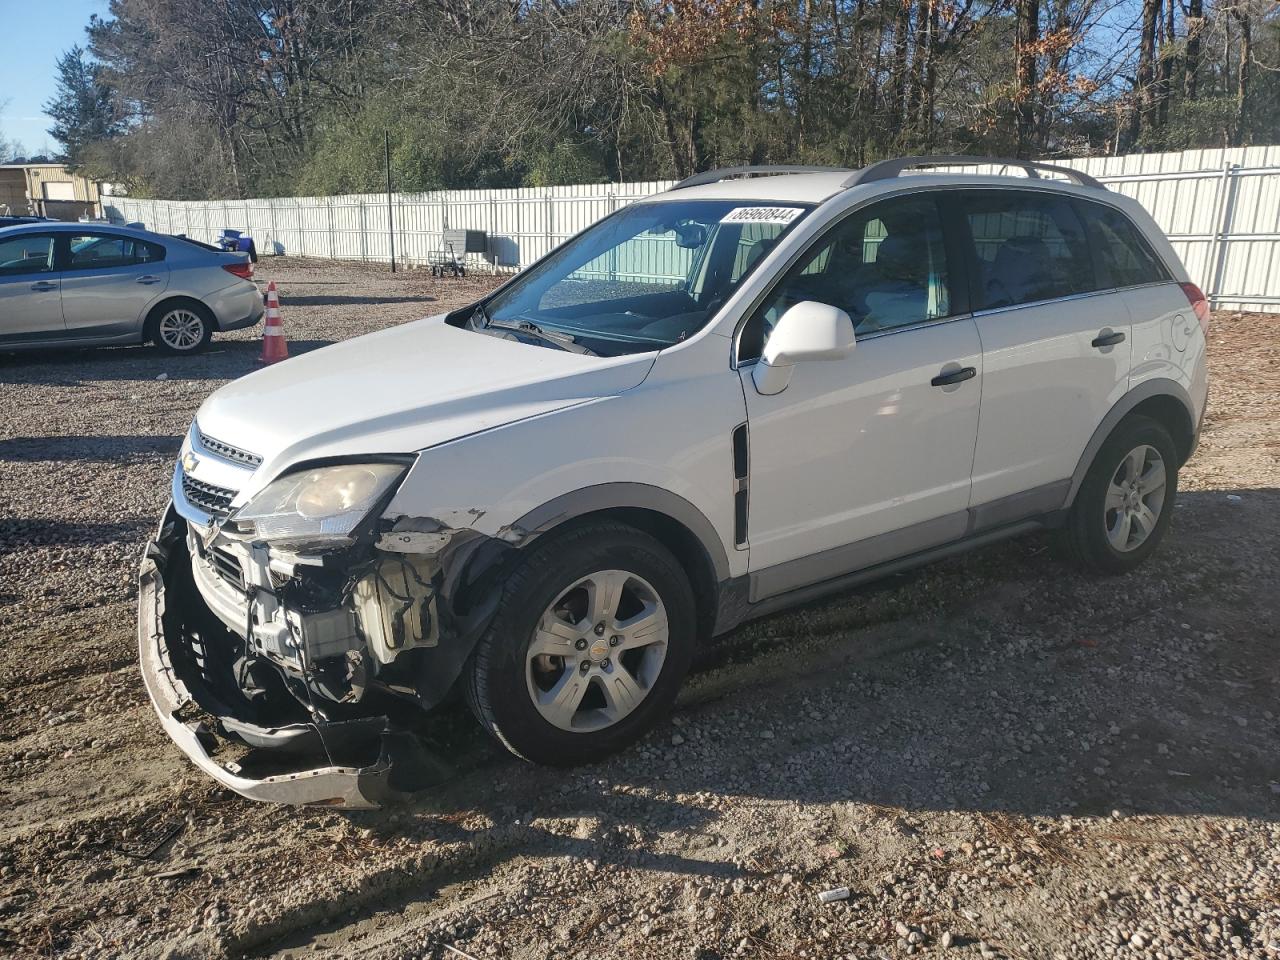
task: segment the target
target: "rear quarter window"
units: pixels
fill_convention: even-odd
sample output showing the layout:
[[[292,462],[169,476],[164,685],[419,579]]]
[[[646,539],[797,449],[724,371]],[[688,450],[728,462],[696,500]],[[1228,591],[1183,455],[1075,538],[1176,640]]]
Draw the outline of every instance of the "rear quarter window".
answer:
[[[1077,209],[1085,225],[1087,235],[1094,253],[1099,282],[1105,287],[1122,287],[1170,281],[1170,275],[1141,232],[1122,212],[1098,203],[1078,202]]]

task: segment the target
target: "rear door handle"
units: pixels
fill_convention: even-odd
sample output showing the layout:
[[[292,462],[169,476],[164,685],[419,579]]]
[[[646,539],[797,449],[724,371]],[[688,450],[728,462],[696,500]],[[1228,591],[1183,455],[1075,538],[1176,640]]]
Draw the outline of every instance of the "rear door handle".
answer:
[[[1092,340],[1092,346],[1096,348],[1101,348],[1115,345],[1123,342],[1126,338],[1125,333],[1118,331],[1107,333],[1101,333]]]
[[[964,367],[959,369],[940,374],[931,379],[931,386],[940,387],[961,383],[976,376],[976,368],[972,367]]]
[[[144,275],[136,279],[136,283],[147,285],[154,284],[160,282],[160,278],[153,275]]]
[[[58,288],[58,284],[56,282],[46,281],[39,281],[32,284],[30,288],[34,291],[43,292],[47,292]]]

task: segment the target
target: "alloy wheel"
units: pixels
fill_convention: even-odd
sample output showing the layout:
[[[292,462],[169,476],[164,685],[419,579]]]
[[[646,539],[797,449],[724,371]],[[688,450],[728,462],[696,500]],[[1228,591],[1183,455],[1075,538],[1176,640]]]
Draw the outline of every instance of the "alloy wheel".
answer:
[[[158,333],[163,342],[172,349],[184,351],[193,349],[204,340],[204,325],[202,319],[194,312],[185,308],[176,308],[165,313],[161,318],[158,325]]]
[[[528,693],[541,716],[557,728],[573,732],[593,732],[615,725],[633,712],[657,682],[667,655],[669,632],[666,608],[656,590],[645,579],[623,570],[604,570],[585,576],[563,591],[544,612],[525,652]]]
[[[1104,504],[1104,521],[1109,542],[1118,552],[1129,552],[1138,548],[1150,537],[1158,522],[1164,505],[1167,479],[1166,466],[1158,450],[1153,446],[1144,444],[1134,448],[1125,456],[1113,474],[1107,489]]]

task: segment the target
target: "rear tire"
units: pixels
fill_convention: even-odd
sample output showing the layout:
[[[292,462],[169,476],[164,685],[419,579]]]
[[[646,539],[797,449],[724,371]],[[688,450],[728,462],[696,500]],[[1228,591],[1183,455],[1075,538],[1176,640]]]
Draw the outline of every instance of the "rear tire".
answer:
[[[1132,416],[1122,421],[1099,449],[1076,496],[1062,534],[1068,557],[1085,571],[1111,575],[1126,573],[1140,564],[1158,547],[1171,522],[1177,488],[1178,462],[1176,447],[1168,430],[1160,423],[1145,416]]]
[[[193,300],[169,300],[154,308],[148,318],[145,335],[161,352],[172,355],[188,355],[201,352],[209,345],[216,324],[213,315],[205,305]]]
[[[495,615],[468,662],[463,679],[464,696],[481,724],[511,752],[531,762],[562,766],[594,761],[631,745],[669,713],[692,656],[696,633],[696,607],[688,579],[678,560],[656,539],[627,525],[605,521],[586,524],[534,545],[505,582]]]

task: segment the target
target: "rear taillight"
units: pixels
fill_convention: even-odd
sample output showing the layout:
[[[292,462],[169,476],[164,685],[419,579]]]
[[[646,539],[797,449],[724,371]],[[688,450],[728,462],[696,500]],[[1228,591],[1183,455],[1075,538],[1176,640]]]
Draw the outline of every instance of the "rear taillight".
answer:
[[[222,264],[222,269],[244,280],[252,280],[253,276],[253,264],[247,260],[240,262]]]
[[[1207,336],[1209,327],[1210,315],[1210,306],[1201,289],[1193,283],[1187,282],[1180,285],[1194,311],[1203,333]]]

